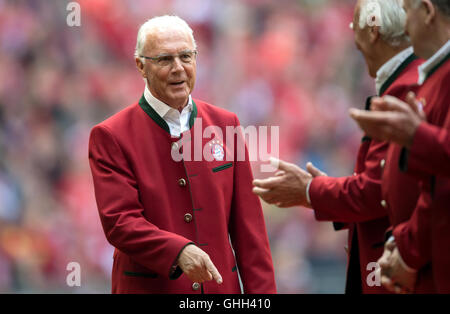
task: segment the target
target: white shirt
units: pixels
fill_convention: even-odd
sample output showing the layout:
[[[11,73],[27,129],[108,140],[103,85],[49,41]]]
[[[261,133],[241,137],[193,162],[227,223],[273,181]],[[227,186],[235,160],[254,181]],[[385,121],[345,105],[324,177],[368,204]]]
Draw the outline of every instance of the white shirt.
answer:
[[[377,95],[380,95],[380,90],[383,85],[389,78],[399,67],[402,63],[414,53],[413,47],[409,47],[396,55],[389,60],[377,71],[376,76],[375,82]]]
[[[450,53],[450,39],[446,44],[439,49],[434,55],[421,65],[418,67],[419,77],[418,84],[421,85],[424,83],[430,70],[434,68],[440,62]]]
[[[169,106],[152,95],[146,83],[146,85],[144,92],[144,96],[147,102],[164,120],[168,125],[170,130],[170,134],[175,137],[180,137],[181,133],[189,129],[189,121],[191,113],[193,109],[192,98],[190,94],[188,103],[183,109],[181,113],[176,109]]]

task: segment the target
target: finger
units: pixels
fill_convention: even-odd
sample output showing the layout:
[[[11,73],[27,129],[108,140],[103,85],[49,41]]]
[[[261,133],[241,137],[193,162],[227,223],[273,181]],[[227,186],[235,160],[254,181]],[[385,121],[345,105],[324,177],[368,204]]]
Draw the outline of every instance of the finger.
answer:
[[[379,258],[377,262],[379,265],[383,270],[389,266],[388,261],[389,256],[391,255],[390,251],[384,250],[383,255]]]
[[[221,284],[223,281],[222,277],[217,269],[209,257],[206,260],[206,266],[209,273],[212,277],[212,278],[208,280],[214,279],[218,284]]]
[[[263,189],[256,187],[254,187],[252,191],[253,191],[253,193],[257,195],[268,204],[272,204],[276,201],[271,190]]]
[[[253,189],[253,193],[257,195],[263,199],[266,203],[273,204],[280,201],[279,197],[278,197],[274,191],[265,189],[257,188],[259,187],[254,187]]]
[[[392,109],[389,103],[384,100],[386,99],[379,97],[375,97],[377,98],[373,98],[371,102],[371,107],[370,107],[372,112],[375,111],[392,111]]]
[[[382,276],[381,279],[381,283],[387,290],[391,292],[395,292],[395,288],[394,283],[391,279],[386,276]]]
[[[385,118],[386,113],[379,111],[369,111],[352,108],[349,108],[349,113],[352,119],[353,119],[359,123],[359,122],[368,123],[366,122],[375,123],[379,123],[384,121],[384,116]]]
[[[213,277],[210,271],[206,270],[205,274],[206,276],[205,280],[207,281],[211,281],[213,278]]]
[[[383,98],[379,97],[373,97],[371,100],[370,110],[375,111],[380,111],[383,106],[384,102]]]
[[[283,201],[281,201],[279,196],[275,194],[272,191],[267,194],[261,197],[266,203],[276,205]]]
[[[409,104],[402,101],[394,96],[386,95],[387,96],[383,96],[383,101],[384,105],[388,111],[393,111],[406,112],[410,108]]]
[[[270,157],[270,159],[269,159],[272,166],[280,170],[288,170],[292,168],[293,164],[286,162],[282,160],[278,159],[274,157]]]
[[[268,177],[270,178],[262,179],[257,179],[253,180],[253,185],[264,189],[270,189],[276,186],[281,183],[282,179],[281,177]]]
[[[312,164],[312,162],[308,162],[306,165],[306,168],[309,173],[314,177],[319,176],[327,176],[327,174],[321,171]]]
[[[426,101],[424,98],[418,99],[417,100],[416,96],[414,92],[409,92],[406,98],[407,103],[414,112],[418,115],[421,120],[425,120],[426,116],[424,110],[423,111],[425,104],[426,106]]]
[[[372,112],[351,108],[349,111],[351,118],[356,121],[359,127],[369,136],[373,137],[374,135],[378,135],[382,134],[383,127],[386,122],[385,112]]]
[[[279,164],[280,160],[279,159],[274,157],[270,157],[269,160],[270,163],[272,167],[276,168],[277,169],[279,168]]]
[[[277,176],[281,176],[285,174],[285,171],[279,171],[274,175]]]
[[[194,270],[185,273],[189,279],[193,282],[203,283],[205,281],[204,278],[203,272],[200,268],[199,270]]]
[[[257,195],[262,197],[267,194],[270,190],[269,189],[265,189],[257,187],[253,187],[252,192]]]
[[[400,107],[398,107],[389,103],[384,101],[385,100],[381,100],[373,103],[374,104],[370,107],[372,108],[370,112],[384,112],[397,111],[401,111]]]
[[[373,130],[377,130],[382,128],[386,126],[389,126],[395,122],[398,118],[398,114],[393,112],[387,111],[369,111],[352,108],[349,111],[351,118],[355,120],[360,126],[369,127]]]
[[[407,95],[406,98],[406,102],[415,113],[420,114],[421,111],[423,111],[423,104],[416,99],[416,96],[414,92],[410,91]]]
[[[416,96],[414,92],[409,92],[406,98],[406,102],[415,113],[419,116],[421,120],[425,120],[427,118],[423,109],[426,104],[426,100],[422,97],[420,100],[416,98]]]
[[[396,247],[396,245],[395,241],[388,241],[387,243],[386,241],[385,248],[385,249],[389,251],[393,251]]]
[[[382,274],[381,273],[381,268],[379,267],[378,266],[375,270],[375,278],[381,278]]]
[[[394,292],[397,294],[402,294],[403,290],[402,287],[397,284],[394,284]]]
[[[390,264],[381,262],[380,265],[380,271],[382,276],[386,276],[390,278],[391,274],[392,276],[393,269],[392,271],[392,266]]]

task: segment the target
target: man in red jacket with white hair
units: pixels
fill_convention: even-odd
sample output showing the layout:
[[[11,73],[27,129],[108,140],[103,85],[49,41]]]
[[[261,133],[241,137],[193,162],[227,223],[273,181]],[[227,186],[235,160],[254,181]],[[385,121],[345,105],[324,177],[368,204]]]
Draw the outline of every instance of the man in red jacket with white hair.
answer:
[[[446,0],[405,0],[404,4],[407,14],[406,28],[411,38],[416,54],[427,60],[419,69],[418,90],[417,95],[409,95],[407,102],[391,97],[373,100],[376,111],[369,113],[352,110],[351,115],[367,133],[379,139],[391,141],[404,148],[397,161],[399,169],[421,181],[421,194],[410,218],[393,229],[392,245],[386,247],[384,257],[380,260],[384,283],[389,289],[401,292],[409,292],[417,279],[417,272],[423,270],[430,262],[433,275],[433,283],[437,292],[450,294],[450,135],[450,109],[450,2]],[[404,193],[402,198],[409,198]]]
[[[136,64],[146,83],[145,91],[139,102],[126,108],[93,128],[89,145],[89,159],[94,181],[96,199],[103,228],[108,241],[115,247],[112,277],[112,293],[275,293],[276,289],[271,255],[260,201],[252,192],[252,175],[247,152],[244,160],[237,160],[236,135],[222,139],[218,134],[225,134],[228,126],[237,128],[240,123],[234,114],[191,97],[196,75],[196,46],[192,30],[186,22],[175,16],[163,16],[148,20],[139,30],[135,55]],[[187,152],[198,152],[211,152],[207,160],[192,158]],[[213,141],[202,137],[205,128],[218,130]],[[239,275],[242,282],[243,292],[240,286]]]
[[[349,229],[348,246],[349,253],[347,271],[346,293],[389,293],[372,275],[376,268],[376,262],[383,252],[385,233],[390,224],[386,211],[381,201],[381,176],[384,165],[388,143],[364,136],[359,150],[353,175],[339,178],[328,177],[310,164],[306,165],[309,173],[295,165],[279,161],[279,171],[273,178],[254,181],[254,192],[270,203],[277,204],[281,207],[300,205],[312,208],[318,221],[335,221],[335,228],[344,226]],[[417,80],[417,67],[422,61],[415,57],[403,29],[406,16],[400,1],[384,0],[371,1],[359,0],[355,6],[353,28],[357,47],[362,53],[366,61],[370,75],[374,77],[378,96],[390,94],[403,98]],[[366,110],[370,110],[370,97],[366,103]],[[373,4],[378,5],[378,10],[373,10]]]

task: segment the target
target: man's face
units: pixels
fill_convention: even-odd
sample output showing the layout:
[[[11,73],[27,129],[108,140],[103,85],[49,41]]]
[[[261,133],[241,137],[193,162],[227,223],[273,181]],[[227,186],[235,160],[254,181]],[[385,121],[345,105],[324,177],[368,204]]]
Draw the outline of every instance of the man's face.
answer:
[[[173,30],[164,30],[166,31],[156,32],[147,36],[143,55],[151,58],[165,56],[167,55],[171,61],[158,62],[157,60],[147,60],[143,66],[138,65],[143,76],[147,78],[149,89],[153,96],[174,108],[178,109],[187,104],[189,96],[194,88],[196,76],[196,60],[194,55],[191,62],[185,62],[184,57],[178,57],[180,53],[194,50],[194,46],[190,36],[185,32]],[[176,56],[172,58],[169,56]]]
[[[413,5],[415,1],[411,0],[404,0],[404,6],[403,6],[407,16],[405,28],[406,33],[410,38],[416,55],[423,58],[427,58],[424,45],[424,39],[426,39],[425,28],[425,19],[424,10],[421,10],[421,6],[417,7]]]
[[[373,64],[371,55],[372,45],[370,42],[369,33],[369,27],[367,26],[363,29],[360,28],[359,23],[361,5],[362,1],[358,0],[355,7],[352,25],[353,25],[354,37],[355,44],[358,50],[360,50],[363,55],[368,67],[369,73],[374,78],[377,72],[373,69]]]

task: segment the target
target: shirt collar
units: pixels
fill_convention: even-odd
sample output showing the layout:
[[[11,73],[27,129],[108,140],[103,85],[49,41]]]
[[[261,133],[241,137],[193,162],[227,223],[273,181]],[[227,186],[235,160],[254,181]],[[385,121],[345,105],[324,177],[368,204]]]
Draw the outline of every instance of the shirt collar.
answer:
[[[146,84],[144,92],[144,96],[147,102],[158,114],[159,115],[164,118],[169,112],[174,110],[177,111],[177,110],[173,108],[161,101],[155,97],[153,95],[150,91],[147,84]],[[192,103],[192,98],[190,94],[189,96],[188,103],[183,109],[183,111],[187,110],[191,112],[193,108]]]
[[[419,75],[419,79],[418,84],[421,85],[424,83],[428,76],[429,72],[443,60],[450,52],[450,39],[446,44],[441,47],[434,55],[421,65],[418,68]]]
[[[381,89],[383,85],[389,78],[399,67],[407,59],[414,53],[413,47],[409,47],[396,55],[385,63],[377,72],[375,81],[377,94],[379,95]]]

